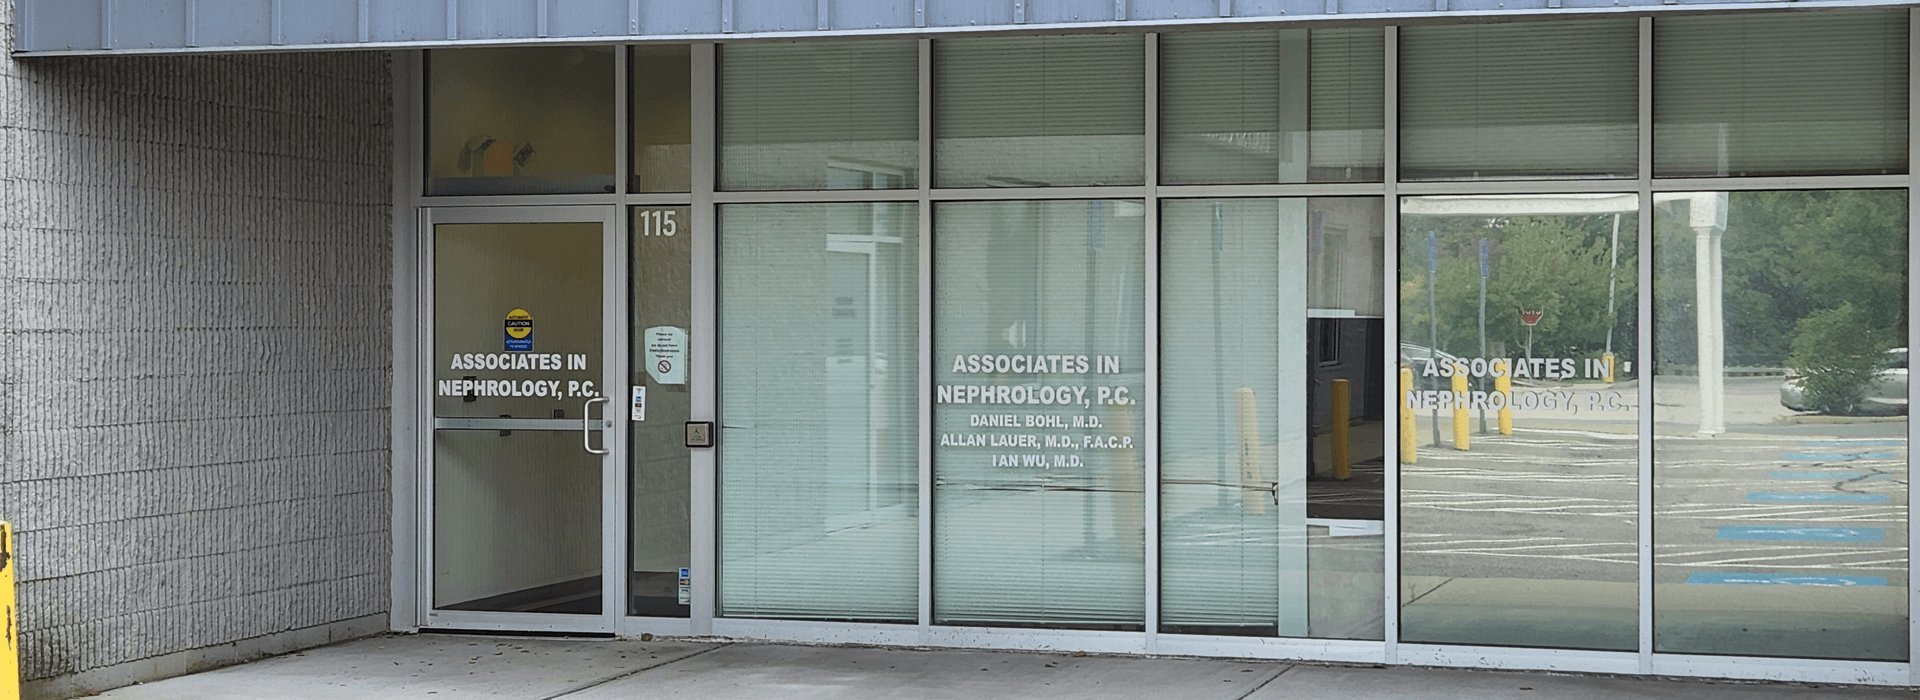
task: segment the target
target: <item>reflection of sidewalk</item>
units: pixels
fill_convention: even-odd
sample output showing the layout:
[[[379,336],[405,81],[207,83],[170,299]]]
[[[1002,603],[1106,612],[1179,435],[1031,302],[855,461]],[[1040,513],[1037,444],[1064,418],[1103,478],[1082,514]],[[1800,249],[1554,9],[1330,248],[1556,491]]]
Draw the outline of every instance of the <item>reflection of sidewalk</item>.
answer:
[[[1633,650],[1637,644],[1637,584],[1633,582],[1511,578],[1463,578],[1432,576],[1404,576],[1401,629],[1407,640],[1476,645],[1506,645]]]
[[[382,636],[109,692],[106,700],[239,699],[328,700],[375,697],[397,700],[486,697],[565,700],[648,697],[723,700],[773,698],[893,699],[902,697],[1099,699],[1178,698],[1194,700],[1371,699],[1434,700],[1454,698],[1624,700],[1890,699],[1911,697],[1907,689],[1767,684],[1421,668],[1352,667],[1238,659],[1148,658],[1072,654],[1070,650],[1018,652],[786,645],[707,639],[650,641],[541,639],[420,634]]]

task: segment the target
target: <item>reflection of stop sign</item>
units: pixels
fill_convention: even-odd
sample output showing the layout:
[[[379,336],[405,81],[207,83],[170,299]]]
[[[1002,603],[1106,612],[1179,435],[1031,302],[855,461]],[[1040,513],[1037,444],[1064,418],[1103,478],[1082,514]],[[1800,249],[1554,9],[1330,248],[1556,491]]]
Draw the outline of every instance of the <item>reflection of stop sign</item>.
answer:
[[[1537,324],[1543,315],[1544,311],[1537,311],[1521,310],[1519,313],[1522,323],[1527,326],[1532,326]]]

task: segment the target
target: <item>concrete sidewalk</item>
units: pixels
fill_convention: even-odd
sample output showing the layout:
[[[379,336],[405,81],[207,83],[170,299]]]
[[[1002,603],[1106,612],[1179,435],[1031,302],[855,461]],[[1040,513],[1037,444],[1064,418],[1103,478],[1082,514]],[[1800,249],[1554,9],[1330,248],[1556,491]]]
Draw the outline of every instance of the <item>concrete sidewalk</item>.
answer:
[[[104,693],[98,697],[116,700],[290,700],[511,698],[529,700],[607,700],[619,698],[695,698],[713,700],[776,698],[891,699],[904,698],[1240,700],[1395,698],[1543,699],[1669,698],[1695,700],[1847,698],[1853,700],[1920,697],[1915,691],[1901,689],[1698,681],[1413,668],[1357,668],[1281,662],[1172,658],[1074,656],[1064,653],[889,649],[679,641],[585,640],[447,635],[386,635]]]

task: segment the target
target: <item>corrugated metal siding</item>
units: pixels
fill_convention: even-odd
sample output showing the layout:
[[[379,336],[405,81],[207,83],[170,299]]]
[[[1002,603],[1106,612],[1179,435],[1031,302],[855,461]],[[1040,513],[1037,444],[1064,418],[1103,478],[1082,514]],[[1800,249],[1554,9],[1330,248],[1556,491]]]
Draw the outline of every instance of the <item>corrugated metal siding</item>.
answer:
[[[1920,4],[1920,0],[1537,0],[13,0],[20,19],[14,51],[23,55],[103,52],[264,51],[303,48],[389,48],[621,38],[630,40],[850,34],[1149,27],[1182,24],[1344,19],[1377,20],[1728,9]]]

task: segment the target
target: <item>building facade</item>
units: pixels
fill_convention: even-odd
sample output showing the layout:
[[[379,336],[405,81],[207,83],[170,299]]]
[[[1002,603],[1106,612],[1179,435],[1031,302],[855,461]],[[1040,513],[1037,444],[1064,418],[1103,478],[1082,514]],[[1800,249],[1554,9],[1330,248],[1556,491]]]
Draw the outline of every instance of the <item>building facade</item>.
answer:
[[[37,694],[59,696],[389,629],[687,635],[836,642],[1196,655],[1915,685],[1907,482],[1912,34],[1908,3],[1542,3],[1512,9],[1465,2],[712,3],[20,2],[6,76],[15,362],[3,507],[20,528],[23,668]]]

